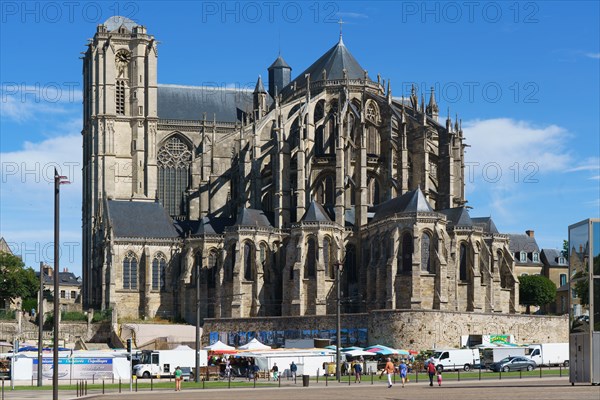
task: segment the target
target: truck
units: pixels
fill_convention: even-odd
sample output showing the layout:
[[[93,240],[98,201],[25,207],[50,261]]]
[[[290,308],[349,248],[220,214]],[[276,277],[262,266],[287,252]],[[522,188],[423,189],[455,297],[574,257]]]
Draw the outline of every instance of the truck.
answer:
[[[486,367],[493,363],[498,362],[503,359],[507,357],[514,356],[525,356],[527,348],[525,347],[514,347],[496,347],[480,348],[481,361]]]
[[[139,378],[144,378],[168,376],[174,376],[176,367],[195,369],[196,351],[188,346],[182,346],[172,350],[144,350],[141,355],[140,362],[133,367],[133,373]],[[207,350],[200,350],[200,366],[207,366]]]
[[[567,367],[569,366],[569,343],[548,343],[544,344],[535,344],[528,346],[525,355],[528,358],[534,361],[537,365],[552,366],[561,365]]]
[[[480,368],[480,357],[478,349],[439,349],[434,351],[433,355],[429,362],[433,362],[438,371],[463,369],[465,371],[470,371],[473,367]]]

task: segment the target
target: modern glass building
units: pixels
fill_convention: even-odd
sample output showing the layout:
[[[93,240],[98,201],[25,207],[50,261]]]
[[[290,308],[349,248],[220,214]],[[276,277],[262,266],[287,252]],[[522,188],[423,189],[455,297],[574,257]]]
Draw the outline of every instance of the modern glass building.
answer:
[[[600,219],[587,219],[569,226],[569,275],[570,291],[569,295],[570,323],[570,380],[571,384],[582,383],[600,384]]]

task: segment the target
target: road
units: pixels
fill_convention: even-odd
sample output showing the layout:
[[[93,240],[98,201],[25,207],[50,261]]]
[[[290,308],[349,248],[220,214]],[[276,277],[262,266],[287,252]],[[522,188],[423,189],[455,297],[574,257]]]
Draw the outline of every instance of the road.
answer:
[[[429,387],[426,382],[410,383],[403,389],[398,383],[389,389],[383,380],[372,385],[367,381],[360,384],[336,384],[329,382],[328,388],[322,383],[316,384],[312,380],[309,387],[288,386],[267,388],[229,389],[184,389],[180,392],[163,390],[101,395],[94,394],[79,398],[106,400],[122,399],[131,400],[163,400],[170,399],[189,400],[196,399],[229,400],[233,398],[271,400],[323,400],[347,400],[351,398],[365,398],[371,400],[403,399],[410,400],[429,400],[435,398],[447,400],[504,400],[508,398],[534,400],[598,400],[600,396],[600,387],[588,385],[571,386],[567,378],[528,378],[497,381],[466,381],[445,383],[440,387]],[[52,399],[52,391],[6,391],[4,400],[25,400],[31,399],[48,400]],[[73,392],[61,392],[59,399],[73,399],[77,398]]]

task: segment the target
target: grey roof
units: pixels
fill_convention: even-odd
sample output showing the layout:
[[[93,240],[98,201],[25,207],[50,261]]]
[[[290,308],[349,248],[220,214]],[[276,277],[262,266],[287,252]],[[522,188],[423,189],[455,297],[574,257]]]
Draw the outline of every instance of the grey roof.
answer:
[[[537,243],[534,237],[531,237],[526,234],[508,234],[509,240],[509,248],[512,253],[515,254],[515,262],[519,264],[533,264],[537,265],[541,264],[541,259],[535,263],[532,259],[532,253],[540,251]],[[517,253],[523,252],[527,253],[527,259],[524,263],[520,261],[520,259],[517,254]]]
[[[267,93],[264,87],[261,76],[259,75],[255,88],[253,93]]]
[[[262,210],[243,208],[238,215],[236,220],[235,225],[248,226],[273,227],[265,214]]]
[[[471,219],[474,225],[482,227],[485,233],[486,232],[487,233],[498,234],[499,232],[493,221],[491,217],[472,217]]]
[[[160,203],[143,201],[130,201],[108,200],[107,205],[108,216],[114,235],[118,237],[174,238],[179,236],[170,217]]]
[[[557,249],[541,249],[541,259],[544,264],[551,267],[568,267],[568,263],[559,263],[559,258],[563,257],[561,250]]]
[[[363,79],[365,73],[364,69],[358,62],[345,46],[342,39],[316,61],[304,71],[297,76],[287,87],[289,87],[295,82],[300,86],[306,83],[305,75],[309,73],[311,82],[322,80],[322,76],[323,70],[326,70],[326,80],[334,80],[343,79],[343,70],[346,69],[348,79]]]
[[[455,207],[457,208],[452,208],[441,210],[440,212],[446,215],[448,220],[452,225],[456,226],[460,226],[471,227],[474,225],[472,220],[466,208],[464,207]]]
[[[245,113],[251,113],[253,108],[253,102],[252,89],[231,88],[202,86],[198,87],[174,85],[158,85],[158,97],[157,101],[158,115],[159,119],[190,120],[202,120],[205,112],[207,120],[213,120],[214,115],[219,122],[233,122],[242,121]]]
[[[434,211],[430,204],[429,204],[420,188],[415,189],[415,190],[407,192],[400,196],[387,201],[378,205],[375,212],[374,220],[379,220],[397,213],[431,212],[435,212]]]
[[[81,282],[78,277],[77,277],[71,272],[59,272],[59,281],[61,285],[81,286]],[[44,272],[43,278],[45,283],[50,284],[54,282],[54,276],[50,276]],[[39,277],[39,271],[36,271],[36,276]]]
[[[280,54],[277,59],[272,63],[270,67],[268,67],[268,70],[275,68],[282,68],[280,67],[292,69],[283,58]]]
[[[122,26],[122,25],[130,31],[132,31],[133,27],[140,26],[130,19],[126,17],[120,16],[112,16],[106,20],[103,25],[105,25],[108,32],[116,30]]]
[[[332,222],[322,205],[318,201],[313,200],[310,204],[308,209],[300,221],[304,222]]]
[[[207,234],[223,234],[227,226],[233,225],[234,221],[233,219],[226,217],[217,217],[209,215],[199,220],[183,221],[176,221],[176,227],[182,236],[189,234],[193,236],[199,236]]]

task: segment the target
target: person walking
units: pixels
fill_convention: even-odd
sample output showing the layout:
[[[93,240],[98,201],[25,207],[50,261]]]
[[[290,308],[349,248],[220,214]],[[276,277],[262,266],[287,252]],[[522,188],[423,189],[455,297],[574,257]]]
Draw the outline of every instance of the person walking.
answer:
[[[399,370],[402,383],[402,387],[405,387],[405,385],[407,377],[408,368],[403,358],[399,366]]]
[[[361,381],[362,370],[362,366],[360,362],[356,362],[354,365],[355,379],[355,383],[360,383]]]
[[[429,376],[430,386],[433,386],[433,379],[436,374],[436,369],[435,365],[433,361],[431,361],[428,363],[427,370]]]
[[[182,372],[182,371],[178,365],[175,370],[175,377],[176,387],[175,391],[181,391]]]
[[[439,386],[441,386],[442,382],[442,372],[440,371],[438,371],[437,376],[437,381]]]
[[[384,370],[384,371],[387,375],[388,384],[388,388],[392,388],[392,379],[394,372],[395,374],[395,369],[394,365],[391,360],[388,356],[387,361]]]
[[[296,378],[297,370],[297,365],[296,365],[293,360],[290,365],[291,378],[292,377],[294,379]]]
[[[276,381],[278,380],[278,367],[276,363],[275,362],[271,370],[272,372],[273,379]]]

